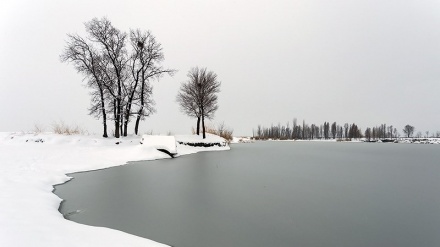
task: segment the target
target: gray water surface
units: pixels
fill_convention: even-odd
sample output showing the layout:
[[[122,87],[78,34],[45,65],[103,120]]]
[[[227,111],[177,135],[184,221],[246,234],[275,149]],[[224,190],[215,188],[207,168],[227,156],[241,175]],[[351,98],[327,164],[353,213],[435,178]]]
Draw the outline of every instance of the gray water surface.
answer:
[[[154,161],[132,162],[128,165],[91,172],[70,174],[74,179],[67,183],[56,187],[55,193],[65,200],[59,209],[70,220],[85,224],[112,228],[177,247],[265,247],[269,246],[332,247],[433,246],[440,247],[440,145],[427,145],[359,143],[287,142],[260,142],[252,144],[236,144],[229,152],[207,152],[170,159]]]

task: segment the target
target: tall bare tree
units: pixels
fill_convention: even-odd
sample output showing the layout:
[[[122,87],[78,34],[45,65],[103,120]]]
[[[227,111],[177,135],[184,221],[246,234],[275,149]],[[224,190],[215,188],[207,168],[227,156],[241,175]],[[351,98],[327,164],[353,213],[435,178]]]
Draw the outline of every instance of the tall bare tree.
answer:
[[[179,104],[182,111],[189,116],[197,118],[197,134],[200,135],[200,121],[202,125],[203,138],[206,139],[205,118],[212,119],[216,110],[218,109],[218,99],[217,95],[220,91],[221,82],[217,80],[217,76],[213,71],[209,71],[205,68],[201,68],[195,67],[188,72],[189,80],[181,84],[180,90],[176,98],[176,99]]]
[[[130,57],[130,67],[132,91],[130,92],[126,109],[126,119],[128,119],[130,114],[136,115],[135,132],[137,135],[140,121],[151,114],[155,112],[154,106],[154,102],[151,96],[152,92],[152,87],[150,81],[154,79],[158,79],[165,74],[171,75],[175,74],[175,70],[169,69],[165,69],[159,64],[164,60],[164,56],[161,45],[155,38],[150,31],[144,32],[138,29],[130,31],[130,41],[132,49],[132,54]],[[131,112],[132,103],[137,105],[137,111]],[[124,123],[124,133],[125,135],[128,121]],[[137,98],[133,97],[137,94]]]
[[[119,138],[121,133],[120,132],[122,120],[123,94],[123,87],[127,76],[125,72],[126,66],[128,60],[125,39],[126,41],[127,34],[115,28],[107,18],[99,19],[95,18],[85,24],[87,33],[89,34],[91,40],[95,42],[100,46],[100,50],[103,51],[103,57],[109,61],[108,66],[104,71],[108,79],[105,85],[109,92],[113,92],[113,97],[115,112],[114,111],[115,131],[115,137]]]
[[[372,129],[368,127],[367,129],[366,127],[365,134],[364,135],[367,140],[370,141],[371,139],[372,134],[371,130]]]
[[[90,42],[77,35],[68,35],[68,39],[66,47],[60,57],[61,61],[73,63],[76,70],[80,73],[84,75],[84,78],[87,82],[88,87],[94,89],[91,93],[92,98],[91,103],[90,114],[99,119],[102,115],[103,121],[103,137],[108,137],[107,128],[107,118],[105,106],[106,94],[106,79],[101,68],[102,68],[103,58]]]
[[[337,131],[337,125],[335,121],[331,126],[331,134],[333,139],[336,139]]]

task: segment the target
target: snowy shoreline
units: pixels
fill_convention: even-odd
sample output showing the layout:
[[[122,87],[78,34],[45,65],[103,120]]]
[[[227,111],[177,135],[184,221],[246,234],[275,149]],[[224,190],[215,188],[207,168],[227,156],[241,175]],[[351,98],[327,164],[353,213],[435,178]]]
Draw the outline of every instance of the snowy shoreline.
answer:
[[[71,178],[65,174],[103,169],[127,164],[128,161],[147,160],[170,158],[167,154],[157,151],[153,146],[140,144],[141,136],[131,136],[119,139],[111,138],[106,139],[98,136],[74,135],[68,136],[45,133],[39,134],[13,133],[0,132],[0,186],[2,190],[0,197],[0,246],[136,246],[167,246],[162,244],[113,229],[84,225],[66,220],[58,210],[60,204],[62,200],[52,193],[54,185],[65,183]],[[229,146],[221,147],[216,146],[208,148],[177,145],[177,156],[206,151],[229,150]],[[199,136],[176,136],[176,140],[203,142]],[[205,141],[213,143],[225,140],[216,136],[208,135]]]
[[[250,137],[241,138],[235,137],[231,143],[231,144],[242,143],[251,143],[259,141],[278,142],[330,142],[353,143],[387,143],[410,144],[440,144],[440,138],[436,137],[422,138],[408,138],[406,137],[392,138],[374,139],[368,140],[364,138],[347,140],[339,139],[254,139]]]

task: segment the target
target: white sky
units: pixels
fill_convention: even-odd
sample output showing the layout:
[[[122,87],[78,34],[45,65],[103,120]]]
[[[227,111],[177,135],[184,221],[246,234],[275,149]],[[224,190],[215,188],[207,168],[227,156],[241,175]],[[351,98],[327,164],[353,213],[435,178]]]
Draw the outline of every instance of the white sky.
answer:
[[[76,124],[96,133],[101,133],[101,122],[87,115],[89,103],[88,91],[83,86],[82,77],[76,73],[72,65],[60,63],[59,59],[68,33],[84,34],[84,23],[95,17],[108,17],[117,28],[127,31],[131,28],[149,29],[163,45],[165,56],[165,66],[180,71],[173,77],[166,77],[154,84],[154,96],[158,112],[142,123],[141,132],[152,130],[156,133],[189,133],[196,121],[180,113],[175,98],[181,82],[186,80],[186,73],[193,66],[203,66],[217,73],[222,85],[215,122],[224,122],[234,130],[235,135],[250,135],[256,125],[284,124],[295,117],[310,123],[321,124],[325,121],[344,123],[356,123],[363,129],[385,123],[396,126],[400,132],[405,124],[413,124],[419,132],[440,130],[440,0],[365,0],[213,1],[192,0],[130,1],[0,1],[0,131],[30,131],[36,124],[45,125],[49,131],[51,123],[61,120],[69,124]]]

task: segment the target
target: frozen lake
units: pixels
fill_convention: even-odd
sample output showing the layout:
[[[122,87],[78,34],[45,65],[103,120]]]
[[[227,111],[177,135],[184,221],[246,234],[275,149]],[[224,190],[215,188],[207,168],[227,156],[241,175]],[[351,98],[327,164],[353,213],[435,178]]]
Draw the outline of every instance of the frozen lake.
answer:
[[[278,246],[318,247],[425,246],[440,246],[440,145],[359,143],[293,142],[259,142],[252,144],[235,144],[229,152],[205,152],[172,159],[131,163],[124,166],[89,172],[69,174],[75,178],[68,183],[56,187],[55,194],[66,200],[59,209],[70,220],[85,224],[112,228],[177,247],[257,247]]]

